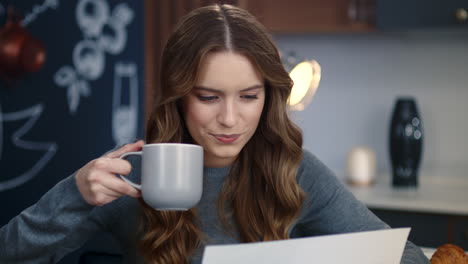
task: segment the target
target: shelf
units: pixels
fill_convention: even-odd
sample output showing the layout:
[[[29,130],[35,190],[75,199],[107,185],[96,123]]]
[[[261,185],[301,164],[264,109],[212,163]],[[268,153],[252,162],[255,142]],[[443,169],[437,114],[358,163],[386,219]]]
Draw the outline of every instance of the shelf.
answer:
[[[382,177],[384,176],[377,177],[377,181],[374,185],[367,187],[360,187],[347,185],[349,189],[356,197],[367,205],[371,209],[377,209],[429,213],[468,216],[468,175],[464,177],[457,176],[455,177],[439,175],[440,177],[420,175],[420,185],[416,188],[395,188],[391,186],[390,176]]]

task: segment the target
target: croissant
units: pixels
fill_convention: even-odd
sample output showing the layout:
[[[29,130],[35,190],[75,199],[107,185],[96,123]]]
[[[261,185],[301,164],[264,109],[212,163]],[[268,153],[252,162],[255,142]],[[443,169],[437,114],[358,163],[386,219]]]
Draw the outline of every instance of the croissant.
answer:
[[[431,264],[468,264],[468,256],[464,251],[463,249],[455,245],[451,244],[445,244],[439,247],[438,247],[434,254],[432,255],[431,260]]]

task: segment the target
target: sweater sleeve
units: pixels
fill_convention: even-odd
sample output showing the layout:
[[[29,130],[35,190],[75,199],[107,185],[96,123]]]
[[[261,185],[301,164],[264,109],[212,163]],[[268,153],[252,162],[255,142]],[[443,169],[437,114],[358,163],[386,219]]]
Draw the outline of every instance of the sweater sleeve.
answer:
[[[357,200],[354,196],[334,174],[334,173],[315,157],[310,152],[304,151],[304,158],[298,171],[298,181],[300,185],[306,193],[303,209],[296,225],[302,235],[308,236],[333,234],[386,229],[390,227],[376,216],[361,202]],[[412,243],[408,241],[406,244],[401,263],[406,264],[414,264],[429,263],[429,261],[420,249]]]
[[[79,191],[76,184],[74,174],[60,182],[46,193],[38,202],[25,210],[0,229],[0,263],[22,263],[26,264],[31,263],[56,263],[66,254],[78,248],[85,243],[88,238],[97,230],[104,229],[97,214],[92,213],[94,209],[98,209],[86,203]]]

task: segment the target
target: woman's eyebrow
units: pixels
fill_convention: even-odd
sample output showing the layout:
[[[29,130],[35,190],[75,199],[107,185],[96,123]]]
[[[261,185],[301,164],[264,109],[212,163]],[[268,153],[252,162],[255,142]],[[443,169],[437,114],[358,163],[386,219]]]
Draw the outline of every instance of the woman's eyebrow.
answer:
[[[248,91],[258,89],[264,88],[264,85],[258,84],[256,85],[254,85],[240,91],[243,91],[241,92]]]
[[[206,91],[211,92],[222,93],[222,91],[220,90],[207,87],[201,86],[194,86],[193,89],[198,90]],[[241,90],[241,92],[249,91],[252,90],[259,89],[264,87],[264,85],[258,84],[257,85],[253,85],[247,88]]]

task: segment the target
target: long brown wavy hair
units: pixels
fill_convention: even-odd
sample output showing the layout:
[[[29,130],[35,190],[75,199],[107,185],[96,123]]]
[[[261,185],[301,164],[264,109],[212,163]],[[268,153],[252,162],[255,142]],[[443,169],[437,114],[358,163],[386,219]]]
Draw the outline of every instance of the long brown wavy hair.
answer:
[[[266,96],[264,108],[257,130],[242,150],[232,166],[221,191],[218,203],[219,216],[227,231],[243,242],[248,242],[287,239],[289,230],[300,212],[304,198],[304,194],[296,180],[297,169],[302,158],[302,134],[298,127],[290,121],[287,111],[287,102],[293,83],[281,62],[278,50],[264,27],[248,12],[237,7],[217,4],[196,9],[182,19],[166,44],[162,57],[160,89],[156,94],[156,100],[147,124],[146,139],[147,143],[173,142],[194,143],[185,125],[181,104],[182,98],[188,94],[197,81],[197,75],[201,62],[208,52],[233,51],[244,55],[254,64],[264,79]],[[194,252],[203,242],[203,235],[199,227],[196,208],[183,212],[156,211],[140,200],[143,206],[141,252],[147,263],[187,263]]]

